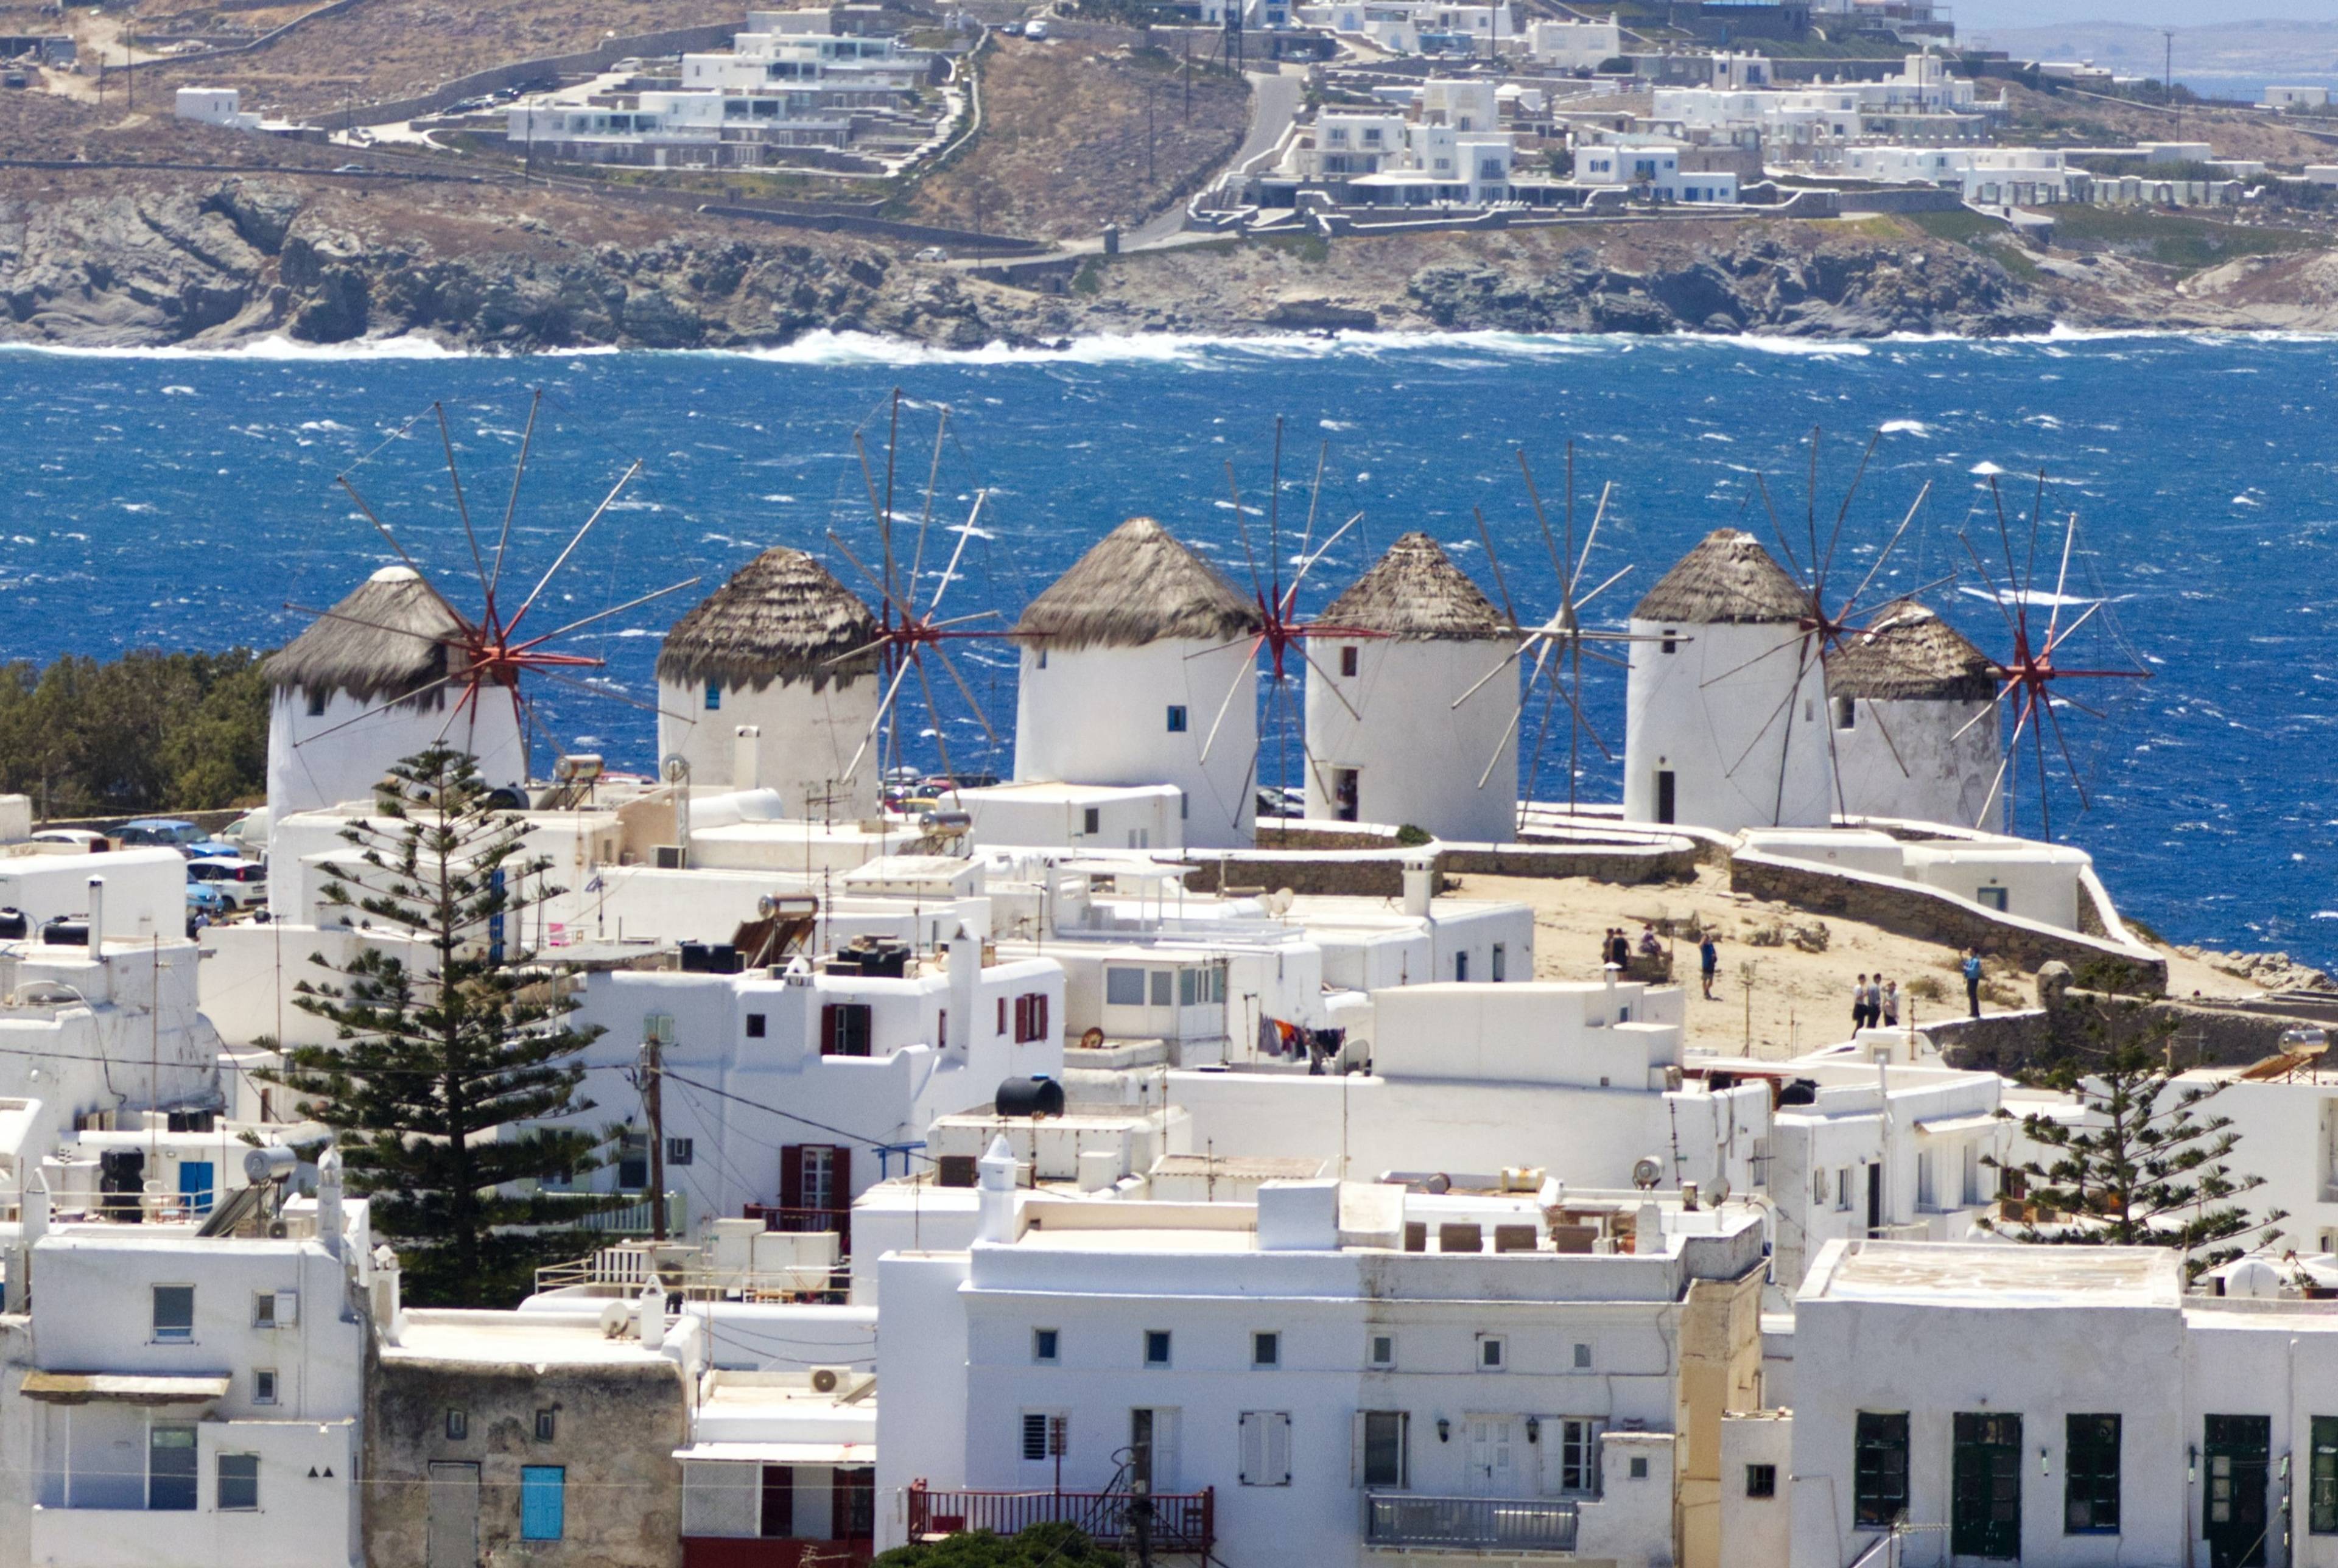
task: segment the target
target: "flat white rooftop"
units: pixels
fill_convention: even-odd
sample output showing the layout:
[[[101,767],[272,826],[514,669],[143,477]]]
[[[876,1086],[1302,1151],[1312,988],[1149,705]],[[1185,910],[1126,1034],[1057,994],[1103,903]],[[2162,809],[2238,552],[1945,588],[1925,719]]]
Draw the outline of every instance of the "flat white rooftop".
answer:
[[[601,1329],[597,1302],[594,1313],[512,1312],[452,1309],[410,1309],[404,1312],[398,1342],[381,1346],[382,1357],[535,1365],[636,1365],[665,1359],[653,1348],[646,1349],[632,1338],[608,1338]]]
[[[2005,1307],[2120,1306],[2176,1308],[2182,1303],[2180,1260],[2173,1250],[2158,1249],[2028,1245],[2013,1243],[1943,1244],[1868,1240],[1850,1242],[1828,1270],[1804,1292],[1804,1299]]]

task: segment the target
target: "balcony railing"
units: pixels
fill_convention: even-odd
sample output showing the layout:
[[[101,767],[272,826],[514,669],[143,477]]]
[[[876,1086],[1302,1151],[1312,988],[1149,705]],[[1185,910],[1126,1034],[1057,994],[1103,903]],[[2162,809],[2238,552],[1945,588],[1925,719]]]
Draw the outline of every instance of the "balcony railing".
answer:
[[[920,1480],[911,1484],[907,1494],[909,1536],[913,1540],[980,1529],[1008,1536],[1032,1525],[1046,1523],[1070,1523],[1107,1550],[1134,1550],[1139,1537],[1138,1499],[1126,1493],[928,1491]],[[1214,1544],[1213,1489],[1193,1494],[1154,1494],[1150,1496],[1150,1550],[1157,1554],[1206,1555]]]
[[[1371,1546],[1489,1549],[1505,1551],[1567,1553],[1575,1550],[1578,1512],[1576,1503],[1548,1500],[1433,1496],[1407,1494],[1370,1494],[1367,1500],[1366,1542]]]

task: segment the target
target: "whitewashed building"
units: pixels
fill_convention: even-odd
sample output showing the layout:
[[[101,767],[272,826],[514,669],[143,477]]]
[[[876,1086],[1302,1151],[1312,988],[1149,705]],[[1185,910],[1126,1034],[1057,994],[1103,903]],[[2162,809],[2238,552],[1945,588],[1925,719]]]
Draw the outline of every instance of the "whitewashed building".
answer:
[[[1416,827],[1440,839],[1502,843],[1515,838],[1519,689],[1514,671],[1488,675],[1502,662],[1516,630],[1428,534],[1416,532],[1402,535],[1368,573],[1325,607],[1318,621],[1324,633],[1311,640],[1307,688],[1306,817],[1312,818]]]
[[[1708,536],[1659,581],[1632,611],[1627,707],[1624,816],[1632,822],[1683,823],[1731,831],[1752,826],[1827,826],[1835,806],[1828,743],[1825,679],[1817,642],[1802,625],[1810,610],[1807,595],[1750,534],[1726,527]]]
[[[808,820],[858,820],[876,814],[880,757],[874,736],[880,697],[875,616],[812,556],[776,546],[754,557],[719,590],[685,613],[667,634],[658,660],[659,755],[683,760],[693,789],[776,789],[783,814]]]
[[[2004,818],[2003,753],[1997,708],[1999,668],[1932,610],[1909,600],[1889,605],[1824,662],[1833,729],[1833,765],[1844,815],[1955,824],[1969,828],[2001,831]]]
[[[1594,145],[1578,150],[1576,159],[1575,178],[1587,185],[1629,189],[1662,201],[1695,204],[1734,203],[1738,197],[1738,175],[1729,171],[1684,169],[1684,149],[1675,145],[1634,142]]]
[[[1028,605],[1014,629],[1021,645],[1014,774],[1017,784],[1174,785],[1182,792],[1182,841],[1201,848],[1245,847],[1252,838],[1258,733],[1255,637],[1262,625],[1261,612],[1213,568],[1150,517],[1124,522]]]

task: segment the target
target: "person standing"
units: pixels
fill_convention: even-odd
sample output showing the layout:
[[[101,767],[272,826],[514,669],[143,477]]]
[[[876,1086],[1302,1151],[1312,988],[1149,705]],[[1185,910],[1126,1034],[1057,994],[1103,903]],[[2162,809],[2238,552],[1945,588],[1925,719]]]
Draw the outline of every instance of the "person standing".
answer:
[[[1882,1016],[1882,995],[1880,972],[1870,976],[1864,994],[1864,999],[1868,1028],[1875,1028],[1881,1024]]]
[[[1896,1028],[1900,1021],[1900,995],[1895,980],[1885,982],[1881,995],[1881,1025],[1888,1028]]]
[[[1970,1017],[1977,1018],[1981,1016],[1979,991],[1982,968],[1981,961],[1976,949],[1967,948],[1960,969],[1965,982]]]
[[[1852,1021],[1854,1034],[1866,1026],[1867,975],[1863,971],[1857,975],[1853,989]]]
[[[1713,999],[1718,965],[1717,946],[1709,928],[1701,936],[1699,951],[1703,993],[1705,999]]]

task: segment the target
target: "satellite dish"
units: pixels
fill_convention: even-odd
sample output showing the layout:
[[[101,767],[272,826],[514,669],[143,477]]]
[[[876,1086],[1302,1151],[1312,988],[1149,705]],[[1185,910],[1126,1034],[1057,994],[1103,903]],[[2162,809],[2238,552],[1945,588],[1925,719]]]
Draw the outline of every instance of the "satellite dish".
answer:
[[[679,753],[667,755],[662,765],[663,775],[669,783],[677,784],[687,783],[691,774],[691,768],[687,758]]]
[[[634,1313],[631,1305],[619,1301],[612,1301],[603,1308],[599,1319],[600,1328],[605,1338],[620,1338],[628,1331],[633,1322]]]
[[[1635,1187],[1643,1191],[1654,1190],[1661,1180],[1663,1170],[1661,1162],[1655,1157],[1643,1157],[1635,1162],[1632,1172],[1632,1178]]]
[[[1732,1190],[1724,1176],[1716,1174],[1705,1187],[1706,1196],[1714,1205],[1718,1206],[1727,1200]]]

